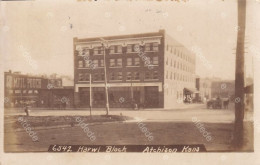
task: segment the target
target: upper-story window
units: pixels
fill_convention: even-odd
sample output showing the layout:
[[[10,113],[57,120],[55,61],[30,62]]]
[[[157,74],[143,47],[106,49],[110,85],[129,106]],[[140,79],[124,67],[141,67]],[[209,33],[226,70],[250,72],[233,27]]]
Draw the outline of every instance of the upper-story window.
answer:
[[[113,72],[111,73],[110,74],[110,80],[122,80],[122,72]]]
[[[127,66],[132,66],[133,64],[132,58],[127,58]]]
[[[115,59],[110,59],[110,67],[115,67]]]
[[[78,55],[81,56],[89,56],[90,52],[90,50],[86,48],[82,48],[84,49],[79,49],[78,51]]]
[[[93,80],[94,81],[103,81],[104,79],[104,73],[94,73]]]
[[[156,57],[152,57],[152,59],[151,63],[154,65],[158,65],[159,64],[158,57],[159,56],[154,56]]]
[[[110,67],[122,67],[122,59],[120,58],[116,58],[118,59],[110,59]]]
[[[140,64],[140,59],[141,58],[138,57],[134,58],[134,64],[135,66],[139,66]]]
[[[94,55],[102,55],[103,53],[103,47],[95,47],[94,50]]]
[[[158,43],[146,43],[145,46],[145,51],[158,51]]]
[[[122,46],[120,45],[114,45],[109,47],[111,48],[109,49],[110,53],[111,54],[118,53],[122,53]]]
[[[158,71],[155,71],[151,72],[147,71],[146,73],[145,71],[145,78],[146,80],[153,79],[159,79]]]
[[[132,72],[127,72],[126,75],[126,80],[132,80]]]
[[[128,54],[130,52],[138,52],[139,48],[140,50],[140,45],[138,44],[131,44],[127,45],[127,50]]]
[[[98,67],[99,65],[98,64],[98,60],[93,60],[93,63],[94,67]]]
[[[84,77],[82,73],[79,73],[78,80],[80,81],[84,81]]]
[[[102,58],[100,61],[100,67],[104,67],[104,60]]]
[[[134,80],[140,80],[140,73],[138,72],[133,72],[133,76]]]
[[[81,68],[83,67],[83,61],[78,61],[78,67]]]

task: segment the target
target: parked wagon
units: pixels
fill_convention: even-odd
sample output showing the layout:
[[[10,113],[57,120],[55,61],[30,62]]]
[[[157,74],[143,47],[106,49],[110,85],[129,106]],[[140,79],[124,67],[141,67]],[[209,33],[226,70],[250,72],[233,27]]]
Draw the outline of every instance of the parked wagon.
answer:
[[[219,98],[214,98],[208,101],[207,102],[207,108],[210,109],[210,108],[215,109],[222,109],[222,100],[218,97]]]

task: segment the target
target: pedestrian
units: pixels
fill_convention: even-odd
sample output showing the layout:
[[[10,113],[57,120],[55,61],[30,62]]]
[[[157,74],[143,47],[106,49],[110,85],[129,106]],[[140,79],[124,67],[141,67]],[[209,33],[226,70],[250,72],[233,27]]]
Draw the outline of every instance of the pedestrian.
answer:
[[[25,105],[25,110],[26,116],[29,116],[29,109],[28,105]]]

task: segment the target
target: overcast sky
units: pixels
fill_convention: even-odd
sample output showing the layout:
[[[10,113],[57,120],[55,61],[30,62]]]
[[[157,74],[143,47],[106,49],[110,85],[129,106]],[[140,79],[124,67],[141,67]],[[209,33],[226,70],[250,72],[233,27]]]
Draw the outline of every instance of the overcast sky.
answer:
[[[79,38],[151,32],[156,32],[160,29],[165,29],[167,33],[180,42],[189,49],[196,48],[197,58],[196,74],[202,77],[210,77],[214,76],[226,79],[234,79],[235,61],[236,32],[237,28],[237,5],[235,0],[222,1],[222,0],[191,0],[188,2],[147,2],[143,1],[121,2],[91,2],[63,1],[59,3],[35,1],[24,2],[1,2],[1,36],[2,40],[1,65],[5,71],[10,69],[14,71],[21,71],[24,73],[48,74],[55,73],[73,76],[73,37]],[[260,2],[249,0],[247,8],[247,29],[246,33],[247,47],[251,48],[246,55],[247,59],[247,70],[251,71],[250,66],[252,62],[251,58],[252,52],[260,51],[259,47],[256,47],[258,41],[256,37],[256,31],[258,30],[260,17],[256,13],[260,6]],[[27,61],[33,61],[30,65]]]

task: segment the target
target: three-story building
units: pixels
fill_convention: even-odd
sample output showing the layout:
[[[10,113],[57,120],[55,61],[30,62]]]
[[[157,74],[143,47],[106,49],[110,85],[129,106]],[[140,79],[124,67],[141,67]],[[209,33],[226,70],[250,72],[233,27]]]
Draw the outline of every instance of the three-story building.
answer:
[[[184,97],[185,90],[195,89],[195,55],[190,53],[185,47],[166,34],[163,29],[158,32],[140,34],[113,36],[98,38],[88,38],[82,39],[74,38],[74,78],[75,90],[74,97],[75,105],[79,107],[88,107],[90,104],[90,84],[91,86],[93,107],[104,107],[106,102],[105,93],[105,68],[107,73],[108,93],[108,98],[110,107],[131,107],[133,102],[141,106],[148,108],[168,108],[173,107],[177,103],[181,102],[177,100]]]

